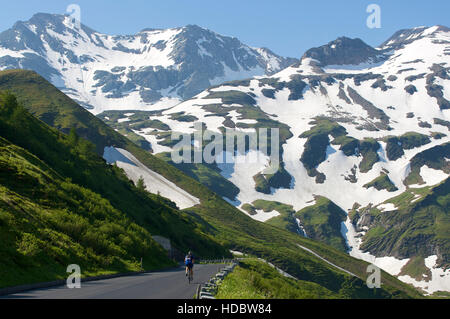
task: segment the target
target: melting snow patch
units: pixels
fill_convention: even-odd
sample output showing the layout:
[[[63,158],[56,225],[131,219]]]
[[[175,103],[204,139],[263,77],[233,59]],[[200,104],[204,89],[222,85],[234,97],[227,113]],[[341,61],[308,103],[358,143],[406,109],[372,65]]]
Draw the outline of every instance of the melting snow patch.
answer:
[[[373,264],[394,276],[398,275],[403,267],[410,259],[404,259],[400,260],[394,257],[377,257],[367,252],[360,251],[361,239],[357,237],[358,234],[348,218],[346,222],[341,224],[341,232],[347,243],[347,246],[350,247],[349,254],[356,258],[361,259]],[[422,288],[427,293],[431,294],[437,291],[450,291],[450,269],[445,270],[441,268],[436,268],[436,264],[437,256],[433,255],[425,259],[425,266],[430,269],[432,276],[431,281],[418,281],[407,275],[399,276],[398,279],[406,283],[412,284],[413,286]]]
[[[114,163],[119,167],[123,169],[129,178],[135,183],[142,177],[146,186],[147,191],[155,194],[158,193],[162,196],[174,201],[180,209],[183,209],[194,206],[200,203],[199,199],[191,195],[168,180],[159,174],[149,169],[133,156],[132,154],[125,150],[112,147],[105,147],[103,156],[106,161],[111,164]]]
[[[393,211],[397,210],[397,208],[394,204],[390,203],[385,203],[387,204],[382,204],[377,206],[378,209],[384,211],[384,212]]]
[[[51,82],[55,87],[60,88],[65,88],[66,86],[64,81],[60,76],[53,74],[51,76]]]
[[[432,277],[430,281],[418,281],[411,277],[407,275],[397,277],[402,281],[413,285],[413,286],[422,288],[426,293],[431,294],[438,291],[445,291],[450,292],[450,269],[445,270],[441,268],[436,268],[436,262],[438,257],[436,255],[432,255],[425,259],[425,266],[432,272]]]
[[[153,149],[153,154],[156,154],[166,152],[171,152],[172,150],[171,148],[163,145],[159,145],[158,143],[158,139],[156,135],[148,134],[144,134],[136,132],[138,131],[133,130],[133,132],[145,138],[151,145],[152,151]]]
[[[414,197],[411,201],[411,203],[415,202],[421,198],[423,197],[417,194],[416,193]]]
[[[366,71],[369,69],[374,68],[380,66],[384,64],[384,60],[380,62],[375,63],[369,62],[364,62],[359,64],[353,65],[329,65],[324,68],[324,70],[328,73],[352,73],[348,71],[361,72]]]
[[[223,198],[222,196],[223,199],[231,205],[237,207],[241,204],[241,202],[237,200],[232,200],[224,196]],[[247,213],[246,211],[245,213]]]
[[[425,182],[427,184],[425,185],[421,185],[421,187],[435,185],[441,182],[447,178],[448,178],[448,174],[447,174],[442,171],[433,169],[429,167],[425,165],[421,167],[420,174]]]
[[[256,210],[257,214],[253,215],[250,215],[250,217],[258,221],[263,222],[264,222],[272,218],[280,215],[278,211],[265,212],[262,210]]]
[[[408,258],[400,260],[394,257],[377,257],[373,255],[368,252],[364,252],[360,250],[360,246],[362,242],[361,238],[358,238],[358,234],[355,229],[349,218],[341,224],[341,232],[346,241],[347,245],[349,248],[349,254],[353,257],[366,261],[373,264],[382,269],[393,276],[398,275],[403,267],[409,260]]]
[[[242,256],[245,254],[239,251],[230,250],[231,253],[238,256]]]

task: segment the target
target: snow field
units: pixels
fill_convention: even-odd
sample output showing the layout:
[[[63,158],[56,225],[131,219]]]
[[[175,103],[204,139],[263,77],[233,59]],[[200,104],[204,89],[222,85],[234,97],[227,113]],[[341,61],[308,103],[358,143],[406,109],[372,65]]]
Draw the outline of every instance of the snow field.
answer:
[[[200,200],[174,184],[159,174],[151,170],[144,165],[131,154],[127,151],[119,148],[109,147],[105,147],[104,154],[103,156],[106,161],[111,164],[115,163],[116,165],[124,170],[129,178],[135,183],[142,177],[144,181],[146,188],[150,193],[158,194],[175,202],[180,209],[185,209],[200,204]]]

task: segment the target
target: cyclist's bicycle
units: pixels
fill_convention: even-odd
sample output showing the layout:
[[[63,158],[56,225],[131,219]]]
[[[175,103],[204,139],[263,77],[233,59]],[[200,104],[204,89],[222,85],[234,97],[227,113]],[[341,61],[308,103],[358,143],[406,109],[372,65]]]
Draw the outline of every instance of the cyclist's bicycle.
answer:
[[[191,281],[193,281],[193,271],[191,267],[188,272],[188,277],[187,275],[188,279],[188,282],[190,285]]]

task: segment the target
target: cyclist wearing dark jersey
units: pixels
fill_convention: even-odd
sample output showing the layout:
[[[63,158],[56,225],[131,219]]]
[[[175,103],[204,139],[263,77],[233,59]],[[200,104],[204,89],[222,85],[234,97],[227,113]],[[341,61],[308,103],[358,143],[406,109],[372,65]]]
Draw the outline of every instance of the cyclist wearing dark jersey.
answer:
[[[195,258],[191,251],[188,251],[190,252],[186,255],[185,260],[186,272],[186,276],[188,276],[188,271],[190,271],[193,277],[193,270]]]

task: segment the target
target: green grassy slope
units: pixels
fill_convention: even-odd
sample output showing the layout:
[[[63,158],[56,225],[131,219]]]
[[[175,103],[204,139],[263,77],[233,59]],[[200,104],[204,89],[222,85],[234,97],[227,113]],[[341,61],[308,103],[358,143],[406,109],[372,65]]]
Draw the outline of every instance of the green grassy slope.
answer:
[[[347,247],[345,241],[340,232],[341,223],[346,220],[346,213],[330,200],[324,197],[316,196],[315,198],[316,202],[314,205],[306,207],[295,214],[295,216],[301,220],[306,233],[309,237],[325,243],[335,248],[343,251],[347,251]]]
[[[242,208],[251,214],[256,212],[256,210],[263,210],[264,212],[268,212],[277,211],[280,215],[272,218],[271,218],[264,223],[275,226],[282,229],[290,231],[294,233],[298,233],[298,226],[294,216],[295,211],[292,205],[289,205],[274,201],[269,201],[260,199],[255,201],[250,204],[243,204]]]
[[[406,185],[420,184],[424,184],[423,178],[420,174],[421,168],[425,165],[432,169],[443,170],[445,173],[450,174],[450,163],[446,160],[446,156],[450,153],[450,142],[448,142],[443,144],[435,146],[418,153],[411,159],[410,164],[411,170],[408,176],[405,178],[404,183]]]
[[[275,269],[262,261],[255,259],[243,259],[230,275],[228,275],[219,287],[216,297],[218,299],[298,299],[302,298],[315,299],[319,299],[340,298],[339,293],[335,293],[316,284],[310,282],[292,279],[283,276]]]
[[[362,249],[368,250],[379,256],[392,255],[399,256],[400,258],[427,257],[434,254],[438,255],[438,264],[444,267],[450,268],[450,178],[434,187],[414,188],[410,189],[400,195],[386,201],[395,205],[398,209],[386,212],[373,208],[363,208],[359,214],[367,214],[366,223],[370,229],[363,238]]]
[[[370,188],[372,187],[378,190],[386,190],[389,192],[394,192],[398,190],[398,189],[389,178],[387,174],[383,173],[381,173],[379,177],[376,178],[370,182],[362,186],[366,188]]]
[[[140,270],[140,258],[143,257],[143,268],[152,269],[174,265],[162,248],[153,241],[148,230],[140,226],[122,212],[116,209],[105,199],[88,189],[76,185],[65,179],[32,154],[0,137],[0,287],[67,278],[66,267],[71,264],[80,264],[83,276]]]
[[[118,167],[108,165],[93,151],[94,145],[71,132],[68,136],[48,126],[31,115],[16,103],[14,96],[1,93],[0,98],[0,133],[2,149],[0,167],[1,197],[0,206],[4,240],[0,241],[3,250],[2,262],[13,262],[1,267],[6,276],[1,276],[0,285],[20,284],[32,277],[36,281],[60,276],[67,260],[81,261],[89,273],[110,271],[136,270],[136,261],[143,257],[147,270],[173,264],[151,238],[150,234],[169,237],[173,245],[180,250],[192,249],[206,257],[220,257],[228,252],[203,230],[208,226],[203,220],[194,218],[174,208],[174,204],[166,199],[137,189]],[[22,245],[25,252],[31,247],[30,261],[20,264]],[[39,275],[36,270],[26,271],[27,267],[40,265],[41,270],[49,269]],[[38,251],[45,250],[42,256],[33,254],[34,248]],[[19,264],[13,266],[17,258]]]
[[[201,204],[183,211],[195,219],[200,231],[207,238],[213,238],[217,242],[228,248],[247,252],[263,258],[303,280],[315,283],[333,292],[337,292],[344,286],[350,286],[354,297],[363,296],[368,288],[361,284],[365,281],[367,264],[333,248],[318,242],[300,237],[296,234],[268,225],[253,220],[225,201],[213,192],[202,185],[173,166],[147,152],[122,136],[91,115],[93,121],[97,127],[107,133],[105,138],[99,140],[103,143],[107,142],[111,145],[125,148],[140,160],[145,165],[165,177],[201,200]],[[383,279],[384,289],[389,292],[391,297],[420,297],[416,290],[383,272]],[[313,250],[330,261],[358,275],[358,285],[351,285],[356,280],[303,250],[298,248],[297,243]],[[22,89],[16,92],[19,96],[19,100],[27,100],[27,96],[32,90],[24,89],[24,83]],[[110,196],[109,199],[113,205],[121,206],[128,206],[118,201],[114,202],[114,196]],[[14,71],[20,73],[29,75],[31,79],[35,79],[34,73],[25,71]],[[32,87],[36,85],[36,80],[30,80],[27,85]],[[103,191],[108,195],[109,185],[105,183]],[[28,105],[29,109],[39,108],[39,105]],[[140,214],[136,217],[140,222],[144,221]],[[108,144],[98,144],[97,150],[103,146]],[[41,79],[38,84],[42,85],[45,80]],[[73,107],[75,112],[75,106],[65,105],[66,108]],[[94,132],[93,136],[103,136]],[[0,71],[0,84],[3,73]],[[177,227],[173,227],[173,232],[176,233]],[[55,94],[62,94],[58,90]],[[177,216],[173,220],[181,218]],[[82,121],[82,117],[77,120]],[[45,82],[47,86],[51,85]]]
[[[50,126],[54,127],[68,135],[70,129],[75,128],[80,136],[91,141],[95,144],[97,152],[101,155],[105,146],[109,146],[114,144],[118,146],[125,146],[129,141],[121,135],[113,130],[86,110],[80,106],[36,73],[32,71],[16,70],[0,71],[0,91],[8,91],[16,95],[20,103],[32,114]]]
[[[285,277],[274,268],[263,261],[253,258],[240,259],[240,264],[225,279],[219,286],[216,297],[218,299],[324,299],[345,299],[354,298],[354,292],[361,283],[356,278],[344,285],[337,291],[332,291],[312,282]],[[382,289],[374,289],[365,291],[357,297],[368,299],[373,298],[389,298],[391,294]]]
[[[157,157],[162,159],[184,172],[188,176],[193,178],[199,182],[203,185],[210,189],[220,196],[229,198],[230,200],[234,200],[239,193],[239,189],[233,183],[229,181],[220,174],[220,171],[217,167],[217,165],[202,163],[182,163],[178,164],[174,163],[171,159],[171,153],[161,153],[156,155]]]

